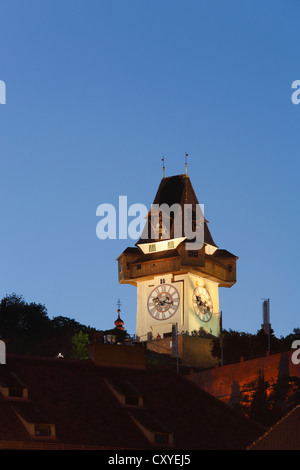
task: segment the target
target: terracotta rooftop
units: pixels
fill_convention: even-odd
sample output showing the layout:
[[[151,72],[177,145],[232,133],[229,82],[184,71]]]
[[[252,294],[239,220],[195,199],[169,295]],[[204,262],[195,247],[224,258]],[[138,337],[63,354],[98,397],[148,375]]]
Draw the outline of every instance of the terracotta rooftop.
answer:
[[[171,434],[174,448],[183,450],[202,449],[244,449],[258,439],[263,432],[259,426],[248,420],[171,370],[154,367],[145,367],[144,369],[97,366],[92,360],[80,361],[71,360],[7,355],[6,365],[0,365],[0,379],[11,374],[20,383],[26,384],[28,391],[28,399],[24,400],[18,396],[6,397],[0,392],[0,448],[52,448],[151,449],[159,447],[168,448],[167,441],[155,444],[143,431],[165,438],[167,433]],[[32,436],[24,424],[23,418],[28,425],[55,425],[55,437],[40,435]],[[121,395],[130,397],[128,403],[117,400]],[[131,400],[134,395],[141,397],[143,401],[135,402]],[[116,387],[117,394],[113,393],[109,383]]]
[[[300,450],[300,405],[298,405],[289,413],[287,415],[271,428],[255,442],[250,446],[249,445],[249,450]]]

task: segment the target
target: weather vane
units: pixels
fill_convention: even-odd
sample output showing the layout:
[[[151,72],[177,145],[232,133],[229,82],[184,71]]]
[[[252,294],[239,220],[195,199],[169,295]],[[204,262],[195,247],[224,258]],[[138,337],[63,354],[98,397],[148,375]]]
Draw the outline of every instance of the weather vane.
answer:
[[[162,158],[163,164],[163,178],[165,178],[165,168],[164,164],[165,158],[164,157]]]
[[[187,176],[187,161],[188,153],[185,153],[185,173]]]

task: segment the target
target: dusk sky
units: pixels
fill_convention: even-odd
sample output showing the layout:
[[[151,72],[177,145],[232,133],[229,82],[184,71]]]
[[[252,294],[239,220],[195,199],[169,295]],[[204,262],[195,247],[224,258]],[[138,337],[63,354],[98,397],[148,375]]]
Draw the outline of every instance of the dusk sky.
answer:
[[[165,157],[166,177],[184,173],[185,153],[188,152],[188,173],[200,203],[204,205],[211,233],[216,244],[238,256],[236,285],[229,289],[219,289],[224,328],[255,333],[262,326],[262,298],[270,298],[272,328],[278,337],[285,336],[299,326],[299,236],[300,106],[292,102],[292,83],[300,78],[300,3],[295,0],[216,0],[1,0],[0,79],[6,84],[6,104],[0,104],[0,192],[1,196],[0,265],[0,298],[14,292],[24,297],[25,301],[45,304],[50,318],[62,315],[99,329],[112,328],[117,315],[117,300],[122,301],[121,316],[129,333],[135,333],[136,311],[136,288],[119,284],[116,259],[127,246],[134,246],[137,240],[98,240],[96,208],[103,203],[113,204],[118,211],[118,196],[127,196],[129,205],[140,202],[150,208],[162,177],[162,157]]]

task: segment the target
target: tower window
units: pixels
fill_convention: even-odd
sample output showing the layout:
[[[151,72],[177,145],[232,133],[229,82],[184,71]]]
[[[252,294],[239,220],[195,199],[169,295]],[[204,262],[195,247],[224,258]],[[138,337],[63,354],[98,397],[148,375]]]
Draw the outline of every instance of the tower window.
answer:
[[[229,264],[227,268],[228,270],[228,272],[232,272],[232,264]]]
[[[197,258],[198,256],[198,251],[194,250],[189,250],[188,253],[188,257],[190,257]]]
[[[160,279],[160,284],[165,284],[165,279]]]
[[[156,245],[155,244],[151,244],[150,246],[149,244],[149,252],[156,252]]]
[[[137,270],[141,270],[141,264],[138,264],[137,266]]]

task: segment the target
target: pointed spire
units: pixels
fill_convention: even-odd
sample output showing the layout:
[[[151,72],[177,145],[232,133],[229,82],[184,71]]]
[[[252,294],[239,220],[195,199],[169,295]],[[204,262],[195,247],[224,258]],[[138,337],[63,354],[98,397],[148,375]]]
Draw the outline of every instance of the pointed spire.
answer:
[[[122,330],[124,330],[124,326],[123,328],[124,323],[122,319],[120,317],[120,311],[121,303],[119,298],[117,304],[118,310],[117,308],[118,317],[116,321],[114,323],[117,329]]]

